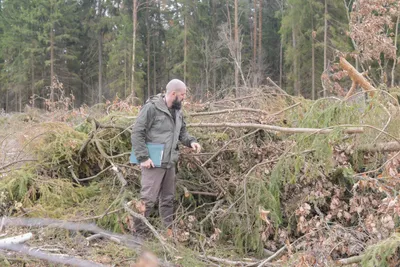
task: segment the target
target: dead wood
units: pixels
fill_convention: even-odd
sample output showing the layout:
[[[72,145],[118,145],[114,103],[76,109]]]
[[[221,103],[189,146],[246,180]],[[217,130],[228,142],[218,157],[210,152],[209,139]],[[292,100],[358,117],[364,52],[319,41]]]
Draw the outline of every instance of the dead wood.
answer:
[[[361,255],[357,256],[356,256],[348,258],[338,260],[337,263],[339,265],[348,265],[361,262],[363,258],[363,256]]]
[[[272,131],[282,132],[289,133],[300,133],[321,134],[327,134],[331,133],[334,129],[328,129],[306,128],[293,128],[283,127],[271,125],[262,124],[248,123],[189,123],[186,127],[214,127],[218,128],[222,127],[241,128],[249,128],[262,129]],[[348,134],[363,133],[363,127],[346,127],[343,131]]]
[[[267,112],[259,109],[247,108],[237,108],[233,109],[227,109],[214,111],[206,112],[188,113],[187,115],[192,117],[199,116],[217,115],[226,113],[243,112],[250,112],[262,114],[267,115],[271,115]]]
[[[6,226],[16,226],[35,227],[39,227],[60,228],[75,231],[85,231],[94,233],[101,234],[103,238],[106,238],[118,243],[123,243],[129,247],[136,248],[140,247],[142,243],[141,241],[131,236],[127,235],[122,235],[110,232],[106,230],[100,228],[94,224],[80,223],[66,221],[54,219],[42,218],[21,218],[7,217],[3,217],[2,224]]]
[[[376,89],[368,82],[366,78],[353,67],[344,57],[340,57],[340,66],[341,66],[343,70],[347,71],[348,74],[352,81],[353,81],[352,90],[349,91],[348,95],[346,95],[346,99],[351,96],[351,95],[355,89],[356,85],[358,85],[362,87],[364,91],[368,92],[369,96],[372,97],[374,96]]]
[[[364,152],[389,152],[400,151],[400,143],[396,141],[392,141],[392,142],[381,143],[369,144],[364,144],[357,147],[356,146],[357,150]]]
[[[0,244],[0,249],[3,249],[17,252],[18,253],[28,255],[40,259],[56,263],[75,266],[86,267],[105,267],[105,265],[81,259],[76,258],[71,256],[60,256],[42,252],[36,249],[31,248],[28,246],[16,244],[8,244],[4,245]]]

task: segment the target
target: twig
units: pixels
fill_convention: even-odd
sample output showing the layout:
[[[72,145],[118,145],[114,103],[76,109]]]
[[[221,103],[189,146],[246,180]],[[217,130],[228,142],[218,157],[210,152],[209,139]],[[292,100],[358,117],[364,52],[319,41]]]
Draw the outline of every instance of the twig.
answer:
[[[219,195],[219,193],[208,192],[192,191],[186,191],[190,194],[195,195],[200,195],[211,196],[218,197]]]
[[[257,267],[261,267],[267,265],[265,264],[271,261],[277,257],[286,249],[286,245],[285,245],[281,248],[271,256],[266,259],[260,263]]]
[[[97,239],[101,238],[103,236],[100,234],[95,234],[93,235],[92,235],[86,238],[87,242],[88,240],[89,242],[94,240]]]
[[[379,105],[385,110],[389,117],[387,121],[382,130],[382,131],[386,131],[387,128],[392,118],[391,114],[390,113],[382,104]],[[375,139],[374,140],[374,144],[377,141],[382,134],[382,133],[381,131]]]
[[[282,110],[272,114],[270,114],[270,117],[276,116],[284,112],[297,106],[301,104],[299,101],[298,103],[296,103]]]
[[[77,183],[93,179],[97,177],[103,173],[111,168],[113,166],[109,166],[98,173],[96,175],[84,178],[78,178],[74,172],[73,170],[73,166],[69,166],[68,169],[69,169],[71,174],[75,181],[79,182]]]
[[[325,128],[324,129],[310,128],[293,128],[283,127],[271,125],[262,124],[248,123],[190,123],[185,126],[190,127],[215,127],[219,128],[221,127],[244,128],[251,128],[262,129],[272,131],[284,132],[289,133],[302,133],[323,134],[328,134],[332,132],[334,127]],[[339,125],[335,127],[345,127],[344,132],[348,134],[363,133],[364,129],[361,127],[356,127]]]
[[[231,143],[237,141],[238,141],[256,133],[261,129],[258,129],[245,135],[241,137],[234,139],[233,139],[228,142],[221,148],[208,159],[200,166],[204,167],[208,163],[220,153]]]
[[[164,239],[155,229],[146,218],[142,215],[134,211],[129,207],[129,203],[125,203],[124,205],[124,209],[130,214],[134,217],[141,220],[142,222],[146,224],[146,225],[154,235],[160,242],[163,247],[167,249],[168,252],[171,252],[170,249],[177,251],[175,248],[167,244]]]
[[[208,170],[199,164],[195,161],[193,161],[197,166],[210,180],[214,182],[214,184],[218,186],[218,187],[221,191],[226,196],[228,195],[227,191],[223,188],[209,172]]]
[[[94,131],[91,131],[87,139],[81,147],[78,153],[79,156],[82,157],[82,155],[85,150],[87,146],[90,142],[92,139],[94,135]]]
[[[0,166],[0,170],[6,169],[7,168],[18,163],[23,162],[29,162],[36,161],[38,160],[30,159],[20,159],[22,160],[15,161],[7,164],[3,166]]]
[[[102,218],[105,216],[116,213],[124,209],[122,208],[117,209],[112,211],[106,212],[108,213],[104,212],[103,214],[91,217],[74,220],[70,220],[73,222],[79,222],[84,221],[97,219]]]
[[[234,101],[238,101],[247,99],[252,98],[260,98],[260,94],[256,94],[254,95],[250,95],[242,97],[230,99],[225,99],[213,102],[212,104],[222,103],[225,102]],[[208,103],[207,103],[205,104],[210,104]]]
[[[122,131],[126,131],[127,129],[123,127],[119,126],[111,125],[104,125],[99,122],[94,118],[92,117],[88,117],[87,120],[89,122],[94,123],[95,127],[95,129],[101,128],[104,129],[118,129]]]
[[[267,81],[269,81],[272,85],[273,83],[274,87],[278,89],[278,91],[285,95],[290,95],[281,88],[273,81],[269,78],[271,77],[267,77]]]
[[[120,182],[122,187],[125,187],[127,185],[127,181],[126,180],[122,174],[116,166],[111,162],[110,162],[112,165],[112,170],[115,172],[117,177]]]
[[[203,225],[213,214],[219,207],[221,204],[222,206],[223,200],[219,200],[214,206],[212,209],[202,221],[200,221],[200,226],[201,232],[203,235]]]

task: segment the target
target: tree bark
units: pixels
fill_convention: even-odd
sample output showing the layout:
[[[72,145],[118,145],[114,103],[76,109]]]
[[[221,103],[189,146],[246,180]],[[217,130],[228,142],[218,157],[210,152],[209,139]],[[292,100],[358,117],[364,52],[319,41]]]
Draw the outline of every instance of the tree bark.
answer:
[[[34,94],[35,96],[34,83],[35,79],[34,74],[34,57],[32,54],[31,70],[31,84],[32,100],[32,107],[35,108],[35,98]]]
[[[259,0],[259,13],[258,20],[259,18],[259,23],[258,46],[258,71],[261,75],[262,71],[261,71],[262,69],[262,48],[262,14],[263,8],[262,6],[263,0]],[[263,77],[259,77],[260,79]]]
[[[150,73],[150,36],[149,17],[149,0],[146,0],[146,42],[147,61],[147,97],[149,98],[151,95]]]
[[[135,90],[135,63],[136,43],[136,35],[137,29],[136,31],[137,23],[137,10],[138,6],[137,4],[137,0],[132,0],[133,2],[132,16],[133,21],[133,25],[132,52],[132,63],[131,82],[131,92],[132,102],[135,97],[136,97]]]
[[[237,97],[240,95],[239,88],[239,68],[238,63],[239,65],[239,56],[240,50],[239,52],[240,47],[239,42],[238,20],[238,0],[235,0],[234,5],[234,32],[235,56],[237,63],[236,65],[235,63],[235,81],[236,95]]]
[[[311,38],[312,44],[312,100],[315,100],[315,40],[314,33],[315,35],[314,28],[314,24],[313,17],[311,18],[312,28]]]
[[[102,58],[103,51],[102,36],[102,30],[100,27],[98,34],[98,61],[99,67],[98,72],[99,70],[98,77],[98,103],[101,103],[102,101],[102,93],[103,95],[102,89],[103,91],[102,84],[103,65]],[[98,0],[98,16],[99,20],[101,20],[102,12],[102,0]]]
[[[327,4],[328,0],[325,0],[325,4],[324,19],[324,71],[326,71],[327,67],[327,49],[328,27],[328,6]],[[326,90],[323,90],[323,97],[326,97]]]
[[[254,2],[254,6],[253,23],[253,61],[254,67],[255,67],[257,60],[257,0],[253,0]]]
[[[293,69],[294,71],[294,92],[296,95],[300,95],[299,77],[299,68],[298,64],[297,47],[296,38],[297,32],[296,27],[293,23],[292,25],[292,42],[294,53]]]
[[[279,84],[280,88],[282,88],[283,72],[283,47],[282,36],[280,39],[280,60],[279,67],[280,71]],[[281,21],[283,17],[283,2],[280,7],[281,17]]]
[[[186,2],[184,14],[184,78],[183,76],[185,85],[186,84],[187,70],[187,18],[187,2]]]
[[[52,24],[50,31],[50,77],[50,101],[52,105],[54,102],[54,87],[53,83],[54,73],[54,28]]]
[[[102,101],[102,79],[103,67],[102,56],[103,52],[102,37],[102,30],[100,30],[98,34],[98,47],[99,51],[98,52],[98,61],[99,67],[98,72],[99,70],[98,77],[98,103],[101,103]]]

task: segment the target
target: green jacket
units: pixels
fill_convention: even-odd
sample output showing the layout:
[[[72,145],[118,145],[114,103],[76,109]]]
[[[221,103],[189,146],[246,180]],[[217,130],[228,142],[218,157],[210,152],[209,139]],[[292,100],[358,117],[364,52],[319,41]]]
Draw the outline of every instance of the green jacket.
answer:
[[[159,94],[150,98],[142,108],[133,127],[131,139],[135,155],[139,162],[145,162],[149,157],[148,151],[145,143],[160,143],[165,144],[161,167],[166,168],[172,167],[178,160],[178,140],[185,146],[190,147],[192,142],[197,142],[195,138],[189,135],[186,129],[186,125],[184,121],[182,112],[177,109],[175,113],[176,117],[175,122],[161,94]]]

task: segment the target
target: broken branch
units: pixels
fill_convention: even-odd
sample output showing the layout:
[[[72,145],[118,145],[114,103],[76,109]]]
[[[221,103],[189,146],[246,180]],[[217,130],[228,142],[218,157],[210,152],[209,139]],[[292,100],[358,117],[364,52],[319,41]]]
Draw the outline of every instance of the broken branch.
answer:
[[[323,134],[327,134],[331,133],[334,129],[326,128],[328,129],[306,128],[292,128],[269,125],[250,123],[191,123],[186,125],[189,127],[215,127],[220,128],[220,127],[243,128],[251,128],[262,129],[272,131],[291,133],[302,133]],[[348,134],[361,133],[364,131],[362,127],[349,127],[345,129],[344,128],[344,132]]]

